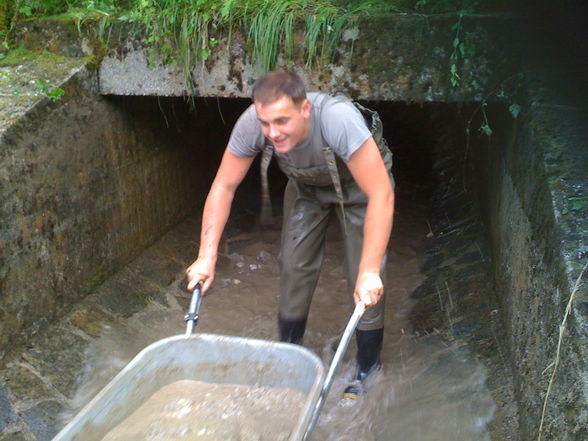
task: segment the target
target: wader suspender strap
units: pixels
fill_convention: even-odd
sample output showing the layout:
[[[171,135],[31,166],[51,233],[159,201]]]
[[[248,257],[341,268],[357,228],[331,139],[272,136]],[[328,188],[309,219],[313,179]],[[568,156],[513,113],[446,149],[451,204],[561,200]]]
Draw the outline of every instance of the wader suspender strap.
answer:
[[[268,176],[268,168],[272,158],[273,152],[273,147],[267,146],[263,149],[260,167],[262,191],[262,201],[260,221],[262,225],[269,225],[273,224],[273,213],[269,191]]]
[[[325,103],[329,101],[332,97],[332,95],[326,95],[321,102],[320,112],[319,110],[318,126],[321,132],[321,137],[323,141],[323,151],[326,161],[330,176],[334,186],[342,213],[341,213],[343,221],[343,229],[345,234],[347,233],[343,197],[340,177],[336,163],[336,158],[332,148],[325,141],[320,123],[321,121],[322,112],[325,106]]]
[[[342,213],[344,234],[347,233],[343,198],[341,182],[336,163],[336,158],[332,148],[328,146],[324,146],[323,150],[326,160],[327,165],[337,196]]]

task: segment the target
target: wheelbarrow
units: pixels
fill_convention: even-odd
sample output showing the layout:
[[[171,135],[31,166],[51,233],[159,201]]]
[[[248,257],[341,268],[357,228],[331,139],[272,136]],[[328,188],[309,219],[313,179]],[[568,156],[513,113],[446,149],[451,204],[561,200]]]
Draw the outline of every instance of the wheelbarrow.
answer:
[[[189,310],[185,317],[187,325],[185,334],[173,336],[157,341],[144,349],[107,384],[53,439],[53,441],[99,441],[111,430],[124,420],[161,388],[171,383],[182,380],[195,380],[214,383],[281,388],[291,388],[302,392],[306,398],[301,411],[290,434],[289,441],[307,441],[314,428],[328,392],[357,324],[365,309],[363,302],[357,304],[343,334],[327,373],[321,361],[314,353],[299,345],[248,338],[208,334],[192,334],[198,319],[201,300],[201,290],[198,284],[193,293]]]

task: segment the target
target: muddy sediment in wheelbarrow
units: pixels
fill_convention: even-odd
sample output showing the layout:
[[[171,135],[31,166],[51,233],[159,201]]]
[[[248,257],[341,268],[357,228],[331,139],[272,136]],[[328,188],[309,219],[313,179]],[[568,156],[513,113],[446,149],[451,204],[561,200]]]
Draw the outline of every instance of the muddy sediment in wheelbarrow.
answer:
[[[212,383],[192,380],[182,380],[166,385],[154,394],[132,414],[107,434],[101,441],[142,441],[148,439],[156,439],[160,441],[178,441],[187,440],[210,441],[236,439],[243,441],[284,441],[288,439],[296,421],[296,417],[301,411],[306,397],[302,392],[289,388],[271,388],[267,387]]]

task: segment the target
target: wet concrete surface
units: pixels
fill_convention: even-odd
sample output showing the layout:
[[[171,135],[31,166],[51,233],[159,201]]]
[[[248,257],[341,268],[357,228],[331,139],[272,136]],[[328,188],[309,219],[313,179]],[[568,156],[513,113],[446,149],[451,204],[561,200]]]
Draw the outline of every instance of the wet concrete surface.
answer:
[[[93,342],[103,335],[106,329],[147,308],[152,303],[165,304],[165,294],[190,259],[195,249],[195,227],[193,222],[187,222],[169,233],[126,268],[105,282],[96,292],[74,307],[68,317],[40,332],[38,336],[24,347],[15,349],[15,354],[1,373],[0,402],[1,415],[0,424],[0,440],[50,440],[64,424],[58,415],[71,408],[73,399],[79,387],[79,381],[85,369],[93,369],[87,366],[88,351]],[[182,323],[182,316],[178,315],[178,322]]]
[[[439,229],[430,230],[428,201],[413,188],[399,186],[394,232],[389,251],[385,342],[383,351],[384,371],[372,383],[369,396],[358,404],[348,405],[339,398],[354,370],[354,343],[348,349],[344,364],[324,408],[313,439],[359,441],[397,439],[420,441],[433,440],[518,440],[512,386],[501,344],[501,329],[484,265],[483,244],[476,241],[481,234],[474,218],[456,224],[455,219]],[[190,218],[171,231],[123,270],[105,282],[96,292],[74,307],[68,317],[45,330],[14,355],[0,375],[0,440],[49,441],[68,420],[139,351],[155,340],[184,332],[183,314],[187,310],[190,296],[184,290],[183,270],[191,262],[197,249],[198,221]],[[270,228],[241,231],[251,217],[246,215],[232,219],[213,288],[203,301],[196,331],[277,340],[276,312],[279,276],[277,259],[279,230]],[[339,229],[333,226],[329,231],[321,277],[314,298],[304,343],[328,364],[353,307],[344,277],[342,247]]]

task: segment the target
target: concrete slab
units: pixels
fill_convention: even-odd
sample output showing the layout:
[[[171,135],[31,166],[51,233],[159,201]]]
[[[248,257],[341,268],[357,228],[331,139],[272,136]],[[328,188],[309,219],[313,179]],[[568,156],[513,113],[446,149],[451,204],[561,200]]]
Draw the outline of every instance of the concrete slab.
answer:
[[[4,388],[0,388],[0,432],[10,425],[16,422],[17,416],[14,411],[5,393]]]
[[[47,95],[59,87],[64,88],[63,84],[88,63],[88,58],[79,57],[71,58],[49,53],[36,54],[32,52],[22,50],[21,52],[13,51],[0,61],[0,107],[0,134],[18,120],[33,107],[39,103],[51,104],[51,98]],[[54,99],[59,100],[58,96],[54,94]]]
[[[60,324],[47,330],[37,341],[34,347],[23,353],[22,357],[42,376],[63,395],[71,398],[77,387],[76,378],[83,368],[84,354],[88,341],[77,334],[74,328],[64,324]]]
[[[6,433],[0,433],[0,441],[31,441],[31,438],[26,436],[20,429],[14,429],[14,431],[6,431]]]
[[[58,417],[59,413],[63,410],[63,406],[59,403],[55,401],[45,401],[22,413],[22,417],[25,422],[38,441],[50,441],[57,433],[62,425],[59,421]]]
[[[16,408],[20,411],[30,408],[39,401],[47,399],[47,397],[53,397],[54,393],[40,378],[29,369],[23,366],[16,364],[11,364],[2,374],[2,379],[5,384],[6,390],[10,395]]]
[[[336,60],[316,59],[317,67],[311,69],[304,50],[297,51],[292,60],[281,53],[277,61],[278,67],[293,67],[313,90],[327,90],[348,95],[358,99],[424,102],[429,101],[480,101],[483,86],[490,83],[491,77],[500,75],[507,57],[494,30],[511,25],[506,17],[463,16],[459,22],[467,23],[468,29],[475,29],[479,47],[484,47],[484,52],[472,54],[471,66],[475,66],[475,72],[468,73],[476,82],[464,78],[457,86],[452,86],[449,79],[450,57],[455,34],[451,28],[455,23],[453,18],[415,15],[389,17],[366,17],[354,21],[354,26],[348,29],[338,46]],[[126,36],[118,42],[111,42],[111,49],[100,65],[100,89],[103,94],[134,95],[224,97],[249,97],[253,83],[264,72],[262,62],[253,60],[248,39],[248,31],[234,27],[230,35],[220,31],[213,35],[217,43],[205,62],[193,54],[191,66],[183,69],[180,63],[169,63],[169,54],[161,55],[146,44],[144,36],[121,30],[119,34]],[[304,46],[305,32],[301,25],[293,38]]]

